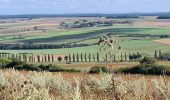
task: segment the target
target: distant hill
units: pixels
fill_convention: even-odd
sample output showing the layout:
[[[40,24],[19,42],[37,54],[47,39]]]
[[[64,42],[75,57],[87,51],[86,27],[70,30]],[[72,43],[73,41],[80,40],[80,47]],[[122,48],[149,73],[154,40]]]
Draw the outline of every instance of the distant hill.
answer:
[[[94,14],[96,13],[92,14],[31,14],[15,15],[0,15],[0,19],[15,18],[49,18],[64,17],[112,17],[117,18],[119,15],[119,17],[124,16],[122,17],[126,16],[125,18],[129,16],[130,17],[146,16],[170,16],[170,12],[165,12],[167,13],[137,13],[121,14],[96,14],[98,13]]]

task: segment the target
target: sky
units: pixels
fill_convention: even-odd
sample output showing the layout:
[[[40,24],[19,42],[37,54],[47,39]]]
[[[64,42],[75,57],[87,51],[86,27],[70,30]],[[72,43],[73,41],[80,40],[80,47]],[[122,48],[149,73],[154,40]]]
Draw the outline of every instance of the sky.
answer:
[[[0,0],[0,15],[9,15],[28,14],[69,14],[88,13],[98,13],[109,14],[128,13],[143,13],[164,12],[170,12],[170,0]]]

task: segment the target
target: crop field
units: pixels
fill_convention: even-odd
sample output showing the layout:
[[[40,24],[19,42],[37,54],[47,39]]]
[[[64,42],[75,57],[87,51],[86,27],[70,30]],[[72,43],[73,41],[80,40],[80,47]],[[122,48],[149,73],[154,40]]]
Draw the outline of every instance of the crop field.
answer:
[[[142,17],[138,19],[116,19],[94,18],[42,18],[29,20],[27,19],[17,19],[5,20],[5,23],[0,23],[0,27],[3,29],[0,29],[0,42],[3,43],[13,44],[16,43],[21,43],[46,44],[53,44],[57,45],[66,44],[86,44],[90,46],[81,47],[67,48],[49,49],[45,49],[33,50],[35,49],[27,50],[1,50],[1,52],[18,53],[22,53],[26,52],[38,54],[43,54],[47,53],[54,54],[58,54],[81,53],[90,53],[94,54],[95,52],[99,50],[99,49],[98,45],[95,45],[98,41],[99,37],[108,35],[109,33],[109,36],[114,36],[118,42],[115,46],[122,46],[123,48],[122,52],[136,52],[136,51],[144,54],[145,55],[152,55],[154,54],[154,50],[163,50],[163,52],[169,52],[170,48],[170,46],[167,46],[169,43],[168,39],[163,39],[164,43],[160,39],[161,35],[165,35],[169,36],[170,34],[169,24],[170,22],[169,20],[165,21],[166,20],[158,20],[154,17]],[[60,25],[63,22],[68,24],[73,23],[77,21],[81,22],[82,20],[86,20],[87,22],[96,21],[110,21],[121,22],[128,21],[132,23],[116,23],[112,25],[114,26],[93,27],[77,28],[61,28]],[[136,36],[134,35],[139,34]],[[160,40],[161,42],[158,41]],[[146,49],[141,49],[144,48]]]
[[[0,19],[0,100],[77,100],[96,100],[97,97],[100,100],[168,100],[170,97],[170,39],[170,19],[157,19],[157,16],[141,16],[138,18],[116,18],[94,17],[68,17],[46,18],[22,18]]]

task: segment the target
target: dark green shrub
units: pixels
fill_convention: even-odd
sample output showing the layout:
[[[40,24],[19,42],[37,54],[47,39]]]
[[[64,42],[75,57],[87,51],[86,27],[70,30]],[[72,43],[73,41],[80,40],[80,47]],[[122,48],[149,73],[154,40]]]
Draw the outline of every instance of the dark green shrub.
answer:
[[[117,70],[117,72],[122,73],[138,74],[153,75],[164,75],[162,74],[170,75],[170,68],[169,68],[165,66],[158,65],[154,64],[148,64],[146,65],[138,65],[131,68],[122,68]]]
[[[72,73],[76,72],[77,73],[82,71],[75,69],[65,69],[58,66],[52,66],[49,68],[49,72],[67,72]]]
[[[23,70],[30,71],[39,71],[39,68],[36,66],[32,64],[23,64],[22,67],[23,65]]]
[[[99,73],[103,72],[104,73],[108,73],[108,69],[105,67],[100,67],[94,66],[96,67],[92,67],[89,72],[90,73]]]
[[[77,69],[68,69],[63,72],[75,73],[80,73],[81,71]]]
[[[49,69],[52,65],[42,65],[42,64],[37,67],[39,68],[43,71],[48,71]]]
[[[143,57],[142,56],[142,55],[138,53],[137,54],[133,54],[131,55],[130,53],[129,58],[129,60],[138,60]]]
[[[0,68],[5,68],[7,64],[11,62],[11,60],[6,58],[0,58]]]
[[[25,64],[21,65],[18,65],[14,66],[14,69],[19,70],[34,71],[39,71],[39,68],[37,66],[30,64]]]
[[[58,66],[52,66],[49,68],[49,72],[63,72],[64,70],[64,69]]]
[[[166,60],[170,61],[170,53],[165,53],[161,54],[158,58],[160,60]]]
[[[23,70],[23,65],[16,65],[14,68],[17,70]]]
[[[62,61],[62,57],[59,56],[58,59],[59,63],[60,62]]]
[[[4,67],[7,68],[12,68],[18,65],[20,65],[27,64],[25,62],[17,60],[14,60],[10,62]]]
[[[156,59],[148,57],[145,56],[140,62],[140,64],[154,64],[156,61]]]
[[[11,62],[11,60],[6,58],[0,58],[0,63],[2,64],[6,64],[10,62]]]

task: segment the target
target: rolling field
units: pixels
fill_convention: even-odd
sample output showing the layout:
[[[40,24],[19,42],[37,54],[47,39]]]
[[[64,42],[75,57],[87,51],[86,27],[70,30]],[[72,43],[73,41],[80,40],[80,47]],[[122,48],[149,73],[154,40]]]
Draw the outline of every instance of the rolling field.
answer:
[[[51,18],[53,19],[47,18],[43,18],[30,20],[26,20],[22,21],[20,20],[13,23],[0,23],[0,27],[2,27],[5,29],[0,29],[0,42],[3,43],[25,43],[30,42],[34,44],[57,44],[57,45],[70,43],[68,44],[93,44],[98,42],[99,37],[104,36],[106,36],[109,32],[110,36],[115,36],[118,42],[115,47],[118,48],[116,47],[122,46],[123,48],[121,52],[137,52],[137,51],[144,54],[145,55],[152,55],[154,54],[154,50],[161,50],[164,52],[169,52],[170,48],[170,46],[168,46],[154,41],[160,40],[159,39],[158,35],[170,35],[170,31],[169,26],[170,21],[168,19],[167,21],[163,20],[158,20],[154,17],[143,17],[145,18],[133,19],[115,19],[93,18]],[[39,54],[44,54],[48,53],[53,54],[58,54],[81,53],[90,53],[95,54],[98,50],[99,52],[99,47],[96,45],[90,45],[92,46],[78,47],[70,48],[50,49],[28,50],[1,50],[0,52],[19,53],[23,53],[25,52]],[[66,23],[73,23],[76,21],[82,21],[80,20],[95,21],[130,21],[133,23],[127,24],[114,24],[113,26],[95,27],[77,28],[73,28],[65,29],[59,28],[59,24],[64,21]],[[29,27],[29,28],[38,27],[44,28],[48,29],[44,31],[40,30],[22,31],[21,31],[23,28],[26,29]],[[135,34],[142,35],[149,35],[144,37],[140,36],[129,36],[132,35],[137,35]],[[19,36],[24,38],[20,39],[14,37],[19,37]],[[155,37],[150,37],[152,36],[157,36]]]
[[[170,52],[170,20],[159,20],[152,16],[152,17],[129,18],[121,19],[113,19],[84,17],[78,18],[47,18],[25,19],[8,19],[0,20],[0,49],[0,66],[0,99],[5,100],[21,99],[40,100],[96,100],[96,98],[100,100],[168,100],[170,97],[170,75],[170,63],[169,59],[159,59],[163,57],[160,52],[165,53]],[[110,58],[111,53],[104,54],[99,46],[103,41],[107,46],[108,48],[103,51],[107,51],[108,49],[112,48],[114,57],[115,58]],[[109,21],[114,23],[113,25],[109,26],[102,24]],[[16,49],[18,45],[22,47],[26,46],[26,49]],[[75,28],[76,23],[86,27],[81,27]],[[8,44],[10,48],[4,49]],[[95,23],[95,26],[88,26]],[[53,48],[57,45],[60,47]],[[34,50],[31,46],[36,47]],[[96,25],[96,23],[100,23],[100,25]],[[113,43],[115,43],[113,48],[112,47]],[[90,23],[87,27],[87,23]],[[79,47],[75,45],[81,45]],[[151,56],[153,57],[146,57]]]

